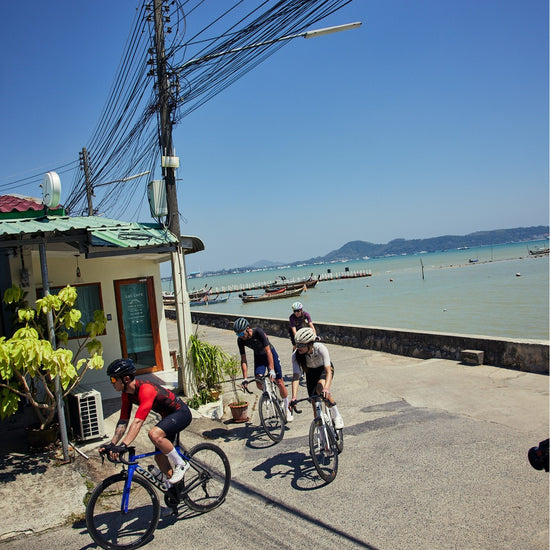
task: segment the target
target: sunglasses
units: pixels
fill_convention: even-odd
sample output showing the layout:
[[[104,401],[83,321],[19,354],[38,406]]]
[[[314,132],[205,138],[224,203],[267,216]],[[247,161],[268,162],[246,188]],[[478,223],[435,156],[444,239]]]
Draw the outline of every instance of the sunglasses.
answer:
[[[297,348],[302,349],[307,347],[308,345],[309,344],[301,343],[299,344],[297,344]]]
[[[112,377],[111,375],[110,380],[112,384],[115,384],[116,383],[118,379],[116,377]]]
[[[246,331],[242,331],[244,332],[237,333],[238,338],[239,337],[243,337],[246,333]]]

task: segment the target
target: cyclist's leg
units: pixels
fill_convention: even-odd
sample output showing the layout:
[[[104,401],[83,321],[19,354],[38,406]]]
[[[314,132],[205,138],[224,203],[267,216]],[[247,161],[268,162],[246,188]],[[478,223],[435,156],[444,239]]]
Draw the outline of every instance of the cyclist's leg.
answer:
[[[268,372],[267,365],[259,364],[255,363],[254,367],[254,371],[255,379],[257,387],[259,390],[263,390],[263,383],[261,377],[266,376],[267,376]]]
[[[276,374],[275,382],[278,386],[281,397],[284,401],[285,409],[286,411],[288,408],[288,392],[283,380],[282,369],[280,363],[279,357],[275,349],[272,348],[272,353],[274,365],[274,369]]]
[[[318,368],[308,368],[306,372],[306,384],[309,397],[319,392],[318,384],[320,376],[325,372],[323,366]],[[313,416],[315,417],[316,412],[315,408],[315,404],[312,400],[311,406],[312,404]]]
[[[180,409],[162,419],[160,422],[149,431],[149,437],[157,449],[162,453],[154,457],[159,467],[169,478],[173,476],[172,466],[184,465],[184,461],[177,452],[173,444],[177,434],[188,426],[191,422],[192,416],[188,407],[184,404]]]

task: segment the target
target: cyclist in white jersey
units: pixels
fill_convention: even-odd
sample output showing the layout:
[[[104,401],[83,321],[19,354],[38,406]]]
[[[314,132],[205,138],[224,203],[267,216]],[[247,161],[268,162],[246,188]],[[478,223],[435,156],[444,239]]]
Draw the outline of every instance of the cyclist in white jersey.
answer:
[[[328,400],[330,409],[336,429],[342,429],[344,425],[342,418],[331,394],[330,389],[334,376],[334,370],[327,347],[323,344],[316,341],[316,334],[310,327],[304,327],[297,332],[295,338],[297,348],[292,355],[293,372],[291,410],[296,402],[301,370],[305,372],[307,389],[309,397],[316,393],[322,395]],[[315,417],[315,409],[313,404],[313,411]]]

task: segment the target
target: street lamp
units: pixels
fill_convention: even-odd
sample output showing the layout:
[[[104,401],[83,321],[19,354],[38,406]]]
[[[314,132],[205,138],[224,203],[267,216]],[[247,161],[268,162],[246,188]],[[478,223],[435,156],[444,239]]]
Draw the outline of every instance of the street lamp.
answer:
[[[262,42],[248,45],[204,56],[204,57],[192,59],[180,66],[177,71],[179,73],[190,66],[200,64],[219,57],[234,53],[238,53],[243,51],[273,44],[277,42],[289,40],[302,37],[307,39],[358,28],[363,24],[360,22],[355,22],[342,25],[329,27],[285,36]]]

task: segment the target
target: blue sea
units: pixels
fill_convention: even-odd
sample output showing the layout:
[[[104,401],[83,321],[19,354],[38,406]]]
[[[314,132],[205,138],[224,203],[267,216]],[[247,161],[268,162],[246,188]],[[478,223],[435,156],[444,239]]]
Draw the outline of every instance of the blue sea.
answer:
[[[227,302],[198,307],[193,310],[224,312],[232,314],[284,318],[291,314],[291,304],[298,299],[314,321],[409,330],[430,331],[527,339],[549,340],[549,256],[530,256],[529,249],[548,248],[548,240],[488,246],[439,252],[307,265],[188,279],[188,290],[212,287],[213,293],[234,290]],[[254,283],[270,283],[282,276],[289,280],[318,275],[337,275],[365,271],[371,272],[373,276],[322,281],[299,297],[245,304],[238,296],[238,289]],[[171,291],[171,281],[164,281],[163,290]]]

